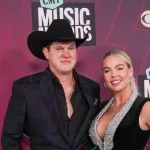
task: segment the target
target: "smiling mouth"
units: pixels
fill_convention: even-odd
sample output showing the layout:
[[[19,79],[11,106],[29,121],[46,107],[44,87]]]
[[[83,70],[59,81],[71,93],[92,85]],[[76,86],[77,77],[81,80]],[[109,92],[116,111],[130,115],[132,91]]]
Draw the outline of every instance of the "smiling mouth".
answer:
[[[116,81],[113,81],[110,83],[114,86],[116,86],[120,84],[121,80],[114,80]]]

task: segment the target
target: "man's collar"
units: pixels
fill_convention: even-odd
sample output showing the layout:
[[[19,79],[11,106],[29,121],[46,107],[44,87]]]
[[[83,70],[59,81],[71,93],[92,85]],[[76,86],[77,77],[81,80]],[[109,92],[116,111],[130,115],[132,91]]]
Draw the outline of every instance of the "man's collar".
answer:
[[[59,82],[59,80],[56,75],[52,72],[49,66],[48,65],[45,71],[49,74],[49,76],[52,80],[56,80],[57,81],[58,80]],[[74,68],[73,71],[73,76],[75,80],[76,83],[78,80],[78,74],[75,70]]]

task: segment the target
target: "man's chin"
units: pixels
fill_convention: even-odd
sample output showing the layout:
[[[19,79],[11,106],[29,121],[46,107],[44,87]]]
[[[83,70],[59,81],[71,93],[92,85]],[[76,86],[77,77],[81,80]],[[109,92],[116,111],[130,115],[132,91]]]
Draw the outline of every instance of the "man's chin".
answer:
[[[71,70],[65,70],[61,71],[62,76],[63,75],[67,75],[71,73],[72,73],[73,69]]]

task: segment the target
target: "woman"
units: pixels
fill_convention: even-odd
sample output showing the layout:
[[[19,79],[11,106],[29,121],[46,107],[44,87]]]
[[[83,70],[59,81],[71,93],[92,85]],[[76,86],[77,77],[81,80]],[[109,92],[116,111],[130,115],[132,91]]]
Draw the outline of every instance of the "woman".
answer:
[[[105,84],[109,89],[113,91],[114,96],[108,101],[104,101],[101,105],[99,113],[93,121],[90,128],[90,136],[94,144],[101,150],[143,150],[147,142],[149,135],[150,131],[150,103],[149,99],[139,96],[138,93],[133,76],[133,69],[132,62],[129,56],[123,51],[119,50],[120,51],[111,51],[106,54],[103,59],[103,69]]]

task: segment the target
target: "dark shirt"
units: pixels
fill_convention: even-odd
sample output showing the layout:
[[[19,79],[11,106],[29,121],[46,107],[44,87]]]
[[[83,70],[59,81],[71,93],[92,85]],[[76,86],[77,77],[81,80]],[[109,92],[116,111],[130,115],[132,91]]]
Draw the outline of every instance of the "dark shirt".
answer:
[[[70,119],[67,114],[67,106],[64,91],[62,86],[57,77],[51,72],[51,74],[53,78],[54,93],[55,95],[56,101],[60,116],[60,122],[61,122],[64,129],[67,134],[71,145],[73,144],[74,140],[82,125],[87,114],[89,110],[89,106],[86,101],[83,94],[82,93],[79,82],[77,78],[76,74],[74,71],[75,84],[75,88],[71,98],[71,101],[73,109],[73,113]]]

